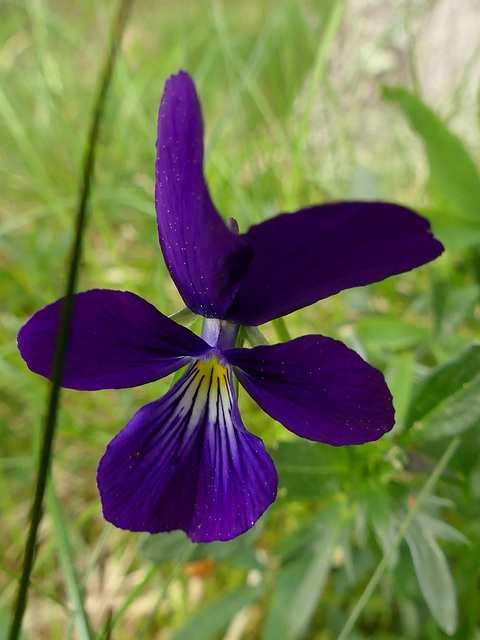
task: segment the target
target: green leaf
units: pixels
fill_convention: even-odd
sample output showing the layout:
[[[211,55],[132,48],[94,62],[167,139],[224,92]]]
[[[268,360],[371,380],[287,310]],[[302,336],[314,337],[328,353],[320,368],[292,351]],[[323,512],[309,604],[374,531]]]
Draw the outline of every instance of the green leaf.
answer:
[[[428,531],[428,535],[433,538],[446,540],[460,544],[469,544],[469,540],[462,532],[440,519],[425,513],[420,512],[417,517],[417,521],[423,530]]]
[[[210,605],[203,609],[191,618],[178,630],[172,636],[170,640],[211,640],[211,638],[227,627],[231,620],[242,608],[255,602],[259,595],[259,590],[248,587],[243,587],[234,591],[222,598],[217,599]]]
[[[277,447],[270,447],[268,451],[273,460],[279,476],[279,488],[289,497],[309,499],[332,494],[337,488],[339,477],[349,470],[342,463],[343,457],[337,449],[322,444],[298,441],[299,442],[280,442]]]
[[[420,527],[418,521],[414,521],[405,536],[410,552],[419,584],[423,595],[431,613],[438,625],[449,635],[453,635],[457,626],[457,599],[456,590],[450,570],[444,554],[435,540],[424,528]]]
[[[429,329],[406,323],[397,317],[383,315],[379,316],[364,317],[358,323],[358,334],[368,351],[376,351],[385,349],[396,350],[401,350],[415,346],[428,340],[429,334]]]
[[[370,522],[376,539],[384,554],[386,554],[392,545],[399,527],[398,520],[395,514],[391,497],[385,487],[379,486],[375,483],[368,487],[364,493],[364,501],[367,509],[368,517]],[[398,561],[398,549],[394,549],[390,554],[388,562],[388,566],[391,570],[395,567]]]
[[[454,333],[458,326],[463,322],[467,321],[472,314],[480,296],[480,290],[477,284],[472,284],[468,285],[464,283],[461,287],[452,288],[450,284],[445,280],[435,279],[432,284],[432,301],[435,314],[435,331],[437,335],[441,333],[448,335]]]
[[[473,427],[480,424],[480,372],[474,378],[467,382],[464,382],[460,389],[451,395],[424,418],[418,425],[422,431],[422,435],[427,439],[437,439],[443,437],[456,435]]]
[[[304,558],[298,559],[294,562],[290,563],[283,569],[276,579],[275,586],[268,610],[265,617],[265,623],[262,636],[262,640],[292,640],[287,627],[287,615],[289,608],[307,570],[311,563],[311,556]]]
[[[235,539],[224,542],[214,542],[206,544],[193,544],[183,531],[175,531],[150,535],[144,539],[141,545],[142,552],[146,559],[156,563],[161,563],[169,561],[181,561],[187,553],[189,561],[210,558],[216,561],[231,560],[248,568],[258,567],[253,546],[263,530],[261,523],[257,523],[254,527]]]
[[[141,550],[145,558],[150,561],[156,563],[161,563],[171,561],[180,561],[193,544],[183,531],[171,531],[171,532],[149,535],[141,542]]]
[[[324,509],[323,508],[308,517],[302,519],[294,530],[288,535],[284,537],[277,545],[274,551],[275,558],[283,566],[287,564],[291,561],[301,556],[310,555],[313,553],[314,544],[317,537]]]
[[[477,425],[480,421],[480,345],[472,345],[444,363],[436,367],[422,383],[415,394],[407,418],[408,427],[416,422],[424,437],[428,439],[435,439],[460,433]]]
[[[350,638],[351,632],[382,577],[385,570],[389,564],[391,555],[396,552],[400,543],[408,531],[423,504],[427,500],[439,478],[446,468],[458,448],[460,440],[457,435],[448,445],[439,461],[429,476],[426,482],[418,495],[415,503],[411,505],[406,515],[401,521],[401,523],[393,539],[384,553],[382,558],[354,606],[340,632],[336,640],[346,640]]]
[[[477,221],[458,217],[453,215],[448,207],[438,208],[430,208],[420,211],[430,220],[436,236],[441,241],[451,249],[462,249],[474,246],[480,245],[480,228]]]
[[[411,125],[421,136],[425,145],[431,172],[430,183],[441,204],[447,205],[452,212],[465,219],[480,222],[480,177],[472,160],[459,138],[448,130],[447,126],[424,104],[414,95],[402,88],[391,88],[383,87],[383,96],[388,100],[397,102],[404,112]]]
[[[404,423],[410,400],[413,374],[414,357],[411,352],[405,352],[396,357],[385,373],[386,380],[393,397],[393,401],[395,410],[395,433],[398,434],[404,427]]]
[[[413,397],[406,420],[407,427],[420,420],[453,394],[462,389],[464,384],[472,380],[480,370],[480,345],[471,345],[447,361],[434,368],[428,376],[418,386]]]
[[[344,519],[342,509],[344,504],[334,501],[326,505],[305,523],[293,532],[289,540],[284,540],[277,548],[276,557],[282,564],[282,569],[277,578],[269,609],[266,615],[265,624],[262,640],[294,640],[303,636],[318,605],[330,570],[335,549],[339,544],[343,544],[346,536],[351,534],[343,526]]]
[[[316,542],[314,557],[293,597],[287,613],[287,627],[289,631],[289,636],[294,640],[302,636],[315,612],[324,589],[326,581],[330,572],[333,554],[340,538],[341,531],[338,518],[338,513],[336,513],[336,522],[331,522],[331,518],[328,519],[328,525],[324,529]]]
[[[461,287],[450,289],[448,297],[448,304],[444,320],[443,332],[447,333],[452,332],[463,322],[467,321],[469,316],[473,314],[475,306],[478,302],[480,295],[480,287],[476,284],[469,284],[464,283]]]

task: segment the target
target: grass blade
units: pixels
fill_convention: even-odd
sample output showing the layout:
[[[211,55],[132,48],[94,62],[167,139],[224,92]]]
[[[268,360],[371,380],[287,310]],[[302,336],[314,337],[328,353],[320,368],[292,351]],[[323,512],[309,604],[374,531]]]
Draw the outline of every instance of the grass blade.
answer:
[[[58,551],[66,588],[72,608],[72,619],[76,628],[78,640],[93,640],[93,635],[85,608],[83,596],[74,563],[71,547],[63,518],[60,504],[50,477],[47,487],[46,496],[48,508],[52,521],[53,529],[58,547]]]
[[[42,515],[42,507],[51,459],[60,394],[60,387],[70,319],[73,295],[75,290],[81,255],[82,241],[87,219],[98,137],[108,89],[110,84],[125,25],[133,0],[121,0],[113,25],[109,53],[102,73],[98,91],[95,101],[90,130],[84,156],[83,172],[76,219],[76,231],[71,253],[70,264],[59,334],[56,349],[53,378],[44,430],[31,516],[29,534],[26,542],[22,570],[16,602],[8,639],[15,640],[19,638],[24,613],[26,605],[29,580],[34,561],[37,534]]]

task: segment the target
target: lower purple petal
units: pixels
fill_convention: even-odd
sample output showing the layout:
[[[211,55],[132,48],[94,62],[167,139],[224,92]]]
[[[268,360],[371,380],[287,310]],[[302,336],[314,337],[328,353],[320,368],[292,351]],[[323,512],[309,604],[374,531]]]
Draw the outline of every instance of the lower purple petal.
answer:
[[[97,478],[105,518],[122,529],[155,533],[177,529],[183,529],[195,543],[234,538],[249,529],[275,499],[278,479],[274,466],[260,439],[246,431],[242,423],[227,370],[212,360],[205,363],[197,361],[166,395],[140,409],[121,432],[112,440],[100,462]]]
[[[204,341],[189,330],[160,313],[155,307],[133,293],[113,290],[91,290],[74,295],[69,335],[62,380],[62,386],[79,390],[91,390],[132,387],[160,379],[187,364],[192,357],[198,357],[211,349]],[[29,368],[36,373],[51,379],[63,301],[61,299],[35,313],[18,333],[18,347]]]
[[[237,348],[224,352],[240,382],[260,407],[289,430],[302,437],[336,446],[352,444],[360,444],[378,439],[394,426],[394,412],[391,395],[381,373],[369,365],[356,353],[338,341],[317,335],[303,337],[281,344],[244,349]]]

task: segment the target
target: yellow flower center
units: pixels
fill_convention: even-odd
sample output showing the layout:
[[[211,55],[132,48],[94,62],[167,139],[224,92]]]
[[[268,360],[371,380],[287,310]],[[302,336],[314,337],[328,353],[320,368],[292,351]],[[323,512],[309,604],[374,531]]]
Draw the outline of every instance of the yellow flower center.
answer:
[[[195,372],[195,379],[200,381],[200,387],[204,390],[211,392],[220,392],[226,387],[228,387],[228,370],[217,361],[216,357],[213,357],[206,362],[197,361],[194,366]]]

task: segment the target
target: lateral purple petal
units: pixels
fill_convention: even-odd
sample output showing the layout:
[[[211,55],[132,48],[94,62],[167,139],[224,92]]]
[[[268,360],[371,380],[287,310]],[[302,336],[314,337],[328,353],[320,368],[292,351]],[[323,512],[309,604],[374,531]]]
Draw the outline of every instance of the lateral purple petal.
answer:
[[[241,384],[264,411],[288,429],[301,437],[337,446],[353,444],[360,444],[378,439],[394,426],[394,412],[391,395],[381,373],[365,362],[360,356],[340,342],[323,336],[311,335],[273,346],[260,346],[250,349],[237,348],[224,352]]]
[[[206,317],[222,318],[238,288],[240,279],[245,272],[251,259],[252,251],[239,236],[229,231],[216,209],[210,197],[203,173],[203,121],[200,105],[192,79],[187,73],[181,72],[167,79],[159,111],[156,168],[156,206],[159,240],[168,269],[186,305],[195,312]]]
[[[207,352],[210,348],[204,341],[189,330],[160,313],[153,305],[133,293],[113,290],[91,290],[74,295],[71,321],[62,383],[64,387],[80,390],[91,390],[132,387],[157,380],[179,369],[193,357],[197,357]],[[57,338],[62,309],[63,298],[36,312],[18,333],[18,346],[22,356],[32,371],[51,379]]]
[[[152,533],[181,529],[195,542],[207,542],[234,538],[249,529],[275,499],[278,480],[274,466],[260,439],[247,432],[241,421],[231,383],[225,368],[197,361],[164,397],[141,408],[109,445],[99,464],[97,479],[105,518],[116,526],[133,531],[146,531]]]
[[[410,270],[432,260],[442,253],[444,247],[431,235],[429,222],[414,212],[399,205],[376,202],[344,202],[311,207],[292,214],[282,214],[255,226],[242,236],[253,248],[254,257],[226,316],[232,322],[249,325],[257,325],[287,314],[345,289],[376,282],[393,275]]]

